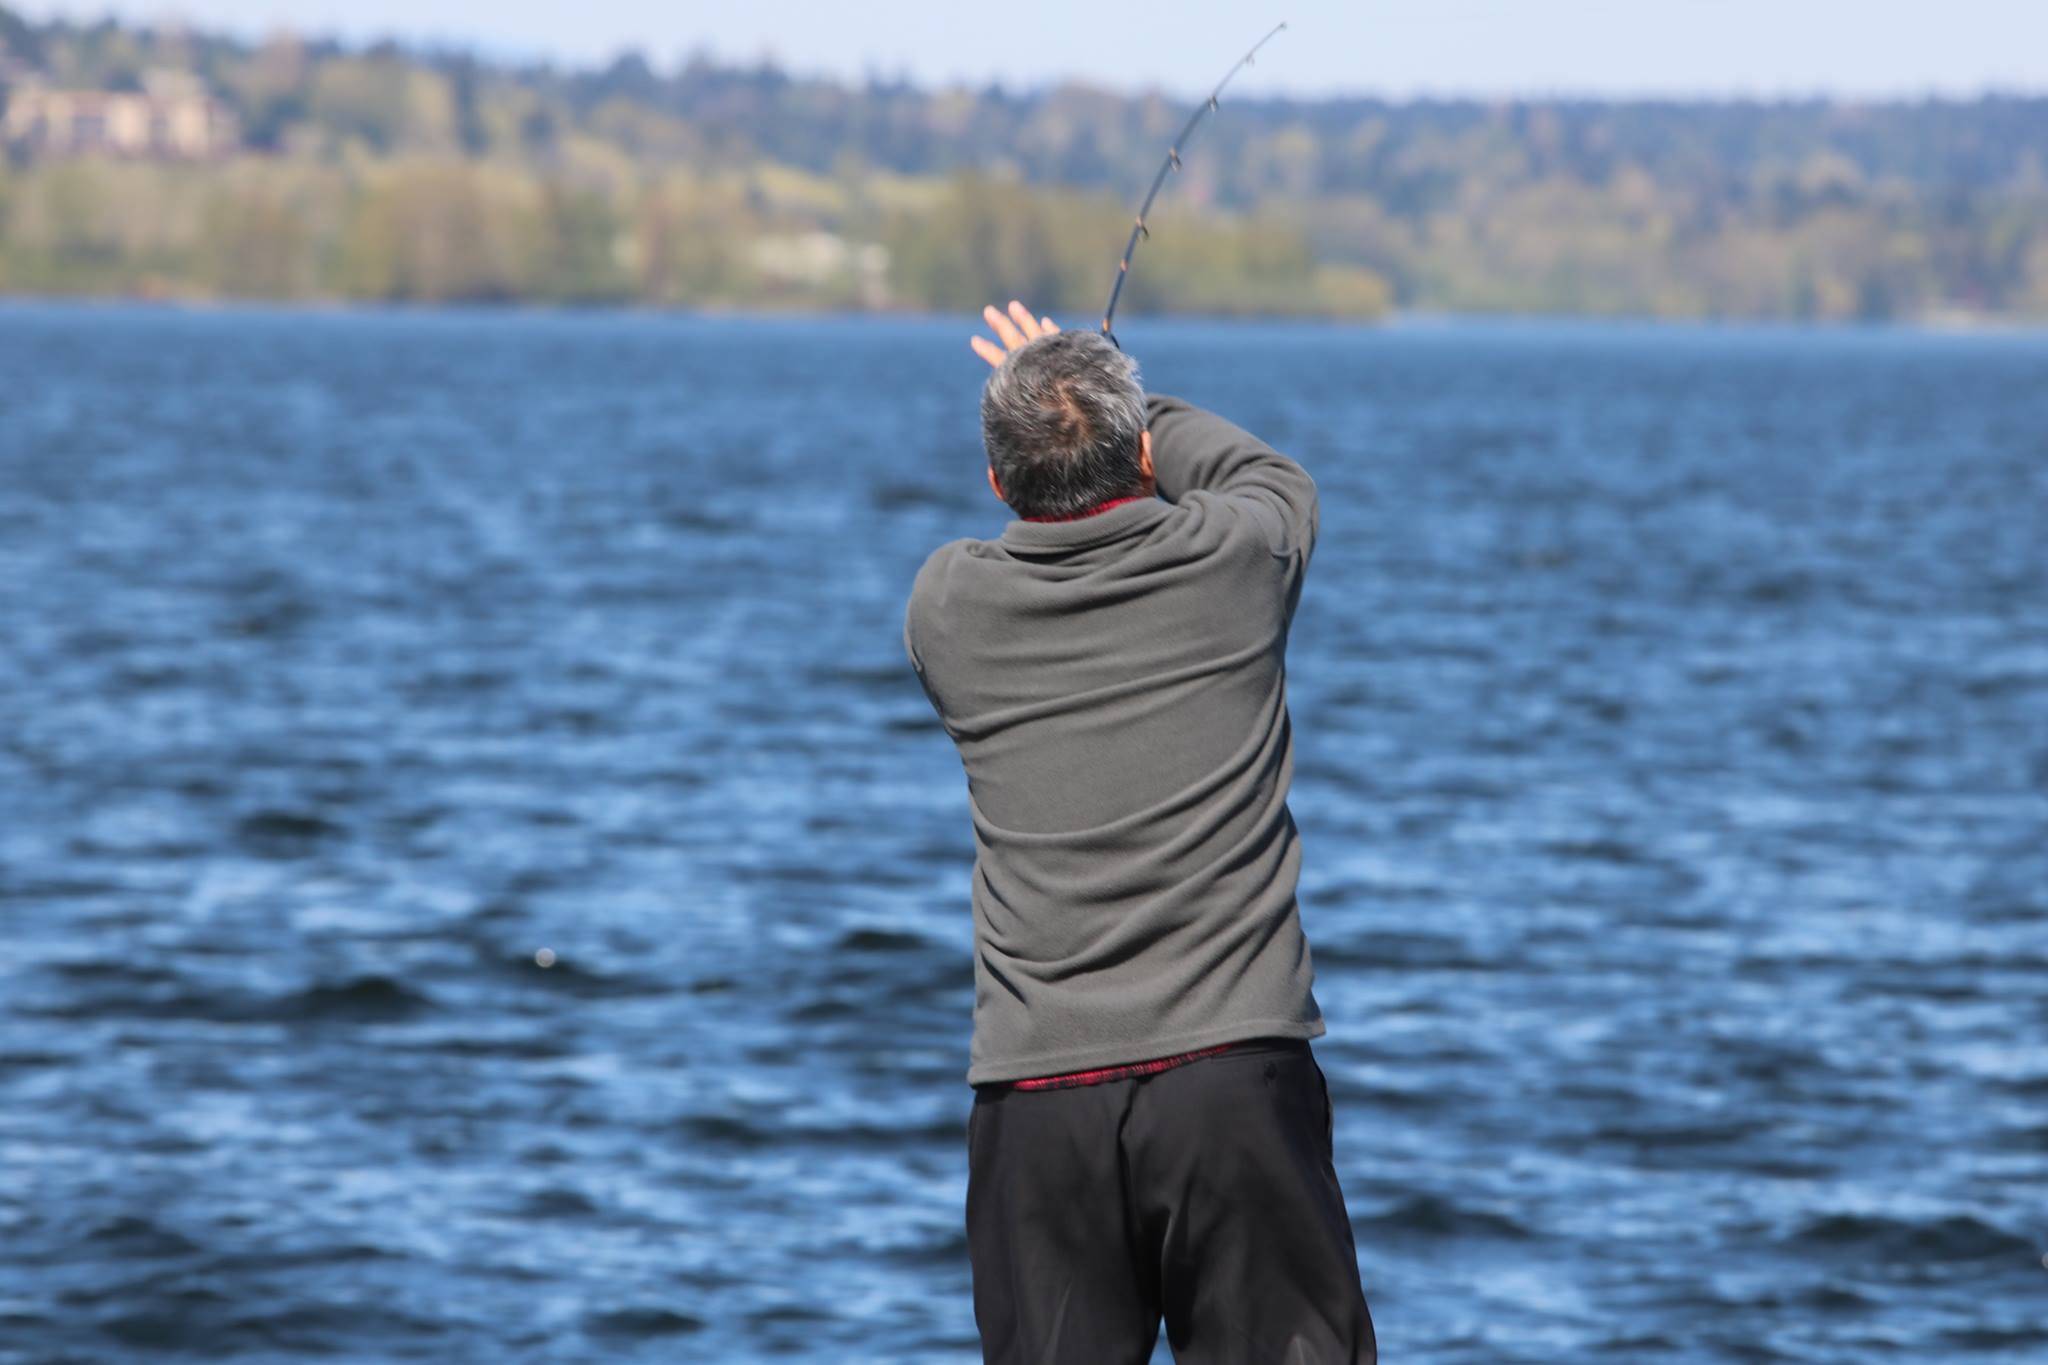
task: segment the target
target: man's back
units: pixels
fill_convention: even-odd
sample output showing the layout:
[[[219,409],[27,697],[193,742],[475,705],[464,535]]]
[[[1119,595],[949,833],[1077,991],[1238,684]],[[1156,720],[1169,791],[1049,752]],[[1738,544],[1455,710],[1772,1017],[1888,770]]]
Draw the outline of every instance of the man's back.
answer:
[[[979,1084],[1152,1058],[1248,1037],[1318,1037],[1324,1030],[1294,901],[1301,847],[1286,802],[1293,761],[1284,690],[1284,649],[1318,526],[1315,486],[1300,467],[1223,419],[1157,394],[1147,402],[1159,499],[1137,499],[1076,521],[1013,521],[996,541],[954,540],[931,554],[915,580],[905,621],[905,646],[966,770],[975,834],[976,1025],[968,1081]]]

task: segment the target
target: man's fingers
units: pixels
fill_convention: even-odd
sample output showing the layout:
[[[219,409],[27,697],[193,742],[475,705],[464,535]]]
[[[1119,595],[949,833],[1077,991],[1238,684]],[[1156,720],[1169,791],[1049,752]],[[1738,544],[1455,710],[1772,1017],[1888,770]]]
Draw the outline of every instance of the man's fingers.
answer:
[[[971,344],[976,353],[992,365],[999,366],[1004,362],[1006,352],[1013,352],[1043,336],[1054,334],[1060,330],[1049,317],[1035,317],[1019,300],[1010,300],[1006,311],[991,304],[984,307],[983,318],[1002,344],[1001,349],[985,338],[974,337]]]
[[[1007,316],[992,305],[987,305],[984,310],[984,319],[1007,349],[1016,351],[1026,343],[1023,335]]]

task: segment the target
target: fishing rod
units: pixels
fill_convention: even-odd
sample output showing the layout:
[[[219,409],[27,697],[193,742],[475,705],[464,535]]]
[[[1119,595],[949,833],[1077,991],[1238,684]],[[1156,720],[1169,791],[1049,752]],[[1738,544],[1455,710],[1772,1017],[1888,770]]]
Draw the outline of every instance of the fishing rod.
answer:
[[[1100,324],[1101,333],[1121,350],[1112,328],[1112,321],[1121,293],[1128,278],[1132,258],[1140,240],[1150,236],[1146,220],[1155,199],[1169,174],[1181,168],[1181,150],[1204,116],[1217,108],[1220,94],[1239,71],[1253,64],[1258,51],[1274,36],[1287,27],[1284,20],[1261,38],[1220,80],[1205,102],[1197,107],[1168,150],[1166,158],[1155,176],[1139,210],[1118,267],[1118,272]]]

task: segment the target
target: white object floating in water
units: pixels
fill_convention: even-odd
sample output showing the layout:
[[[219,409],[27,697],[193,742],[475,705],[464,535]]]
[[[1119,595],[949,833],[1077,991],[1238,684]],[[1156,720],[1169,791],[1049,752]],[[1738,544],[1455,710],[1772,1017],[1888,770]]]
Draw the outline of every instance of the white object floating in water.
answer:
[[[543,946],[535,952],[534,959],[538,966],[545,968],[551,967],[556,962],[556,955],[552,949]]]

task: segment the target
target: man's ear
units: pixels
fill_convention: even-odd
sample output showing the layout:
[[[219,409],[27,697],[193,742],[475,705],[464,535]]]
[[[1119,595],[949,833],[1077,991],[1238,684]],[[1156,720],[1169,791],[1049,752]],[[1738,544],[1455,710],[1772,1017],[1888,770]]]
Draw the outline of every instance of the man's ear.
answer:
[[[1141,432],[1141,443],[1139,467],[1141,475],[1147,483],[1154,482],[1155,476],[1152,455],[1152,439],[1150,431],[1147,429]]]
[[[999,500],[1006,501],[998,479],[992,465],[987,467],[987,477],[989,485],[993,493]]]

